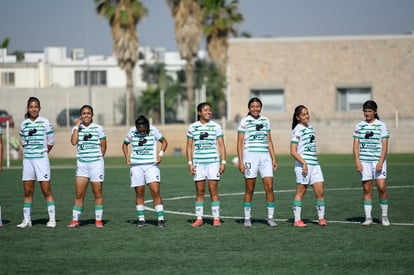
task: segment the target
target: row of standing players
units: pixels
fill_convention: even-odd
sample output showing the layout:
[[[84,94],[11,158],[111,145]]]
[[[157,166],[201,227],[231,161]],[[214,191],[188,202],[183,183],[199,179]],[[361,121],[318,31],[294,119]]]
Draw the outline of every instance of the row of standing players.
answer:
[[[265,191],[267,214],[267,224],[271,227],[278,226],[274,220],[275,202],[273,187],[273,173],[277,168],[277,162],[271,135],[271,128],[269,119],[261,115],[262,101],[254,96],[248,103],[248,115],[240,121],[237,132],[237,149],[240,171],[244,176],[245,182],[244,205],[244,226],[249,228],[252,224],[251,214],[253,194],[257,176],[261,176]],[[196,189],[195,206],[196,219],[190,226],[195,227],[203,225],[206,181],[211,199],[211,210],[213,218],[213,226],[220,226],[220,200],[218,190],[218,182],[226,166],[226,152],[222,129],[220,125],[211,120],[212,114],[210,103],[202,103],[197,106],[198,119],[188,127],[186,151],[189,173],[193,175]],[[140,115],[125,137],[122,147],[126,162],[130,167],[131,187],[135,189],[136,199],[137,227],[143,227],[145,223],[145,207],[144,203],[145,185],[149,188],[157,215],[159,228],[165,227],[163,202],[160,193],[160,175],[159,164],[168,145],[167,140],[157,128],[150,124],[146,116]],[[375,181],[379,194],[383,226],[391,225],[388,218],[388,196],[386,186],[386,159],[389,135],[387,127],[378,117],[376,103],[370,99],[362,105],[364,120],[356,125],[353,136],[354,140],[353,150],[357,173],[361,174],[365,220],[362,225],[367,226],[372,224],[372,204],[373,181]],[[30,97],[27,103],[27,112],[20,128],[20,136],[23,146],[23,173],[22,178],[24,190],[23,220],[17,227],[31,227],[31,214],[35,181],[39,182],[46,201],[49,218],[46,226],[52,228],[56,227],[55,210],[55,203],[50,184],[50,167],[48,155],[54,144],[53,128],[47,119],[39,116],[40,102],[38,98]],[[104,208],[102,189],[104,178],[104,157],[106,150],[106,137],[104,129],[98,124],[93,123],[93,107],[84,104],[72,130],[71,144],[77,147],[76,192],[72,213],[72,220],[68,227],[79,227],[88,183],[91,183],[94,198],[96,227],[104,227],[102,219]],[[302,200],[309,185],[312,186],[316,199],[315,203],[319,226],[328,226],[325,217],[324,178],[316,155],[316,135],[314,129],[310,124],[309,110],[303,105],[298,105],[293,112],[290,154],[295,159],[296,193],[293,201],[294,227],[307,227],[301,218]],[[161,143],[160,150],[157,154],[157,142]],[[0,205],[0,227],[2,227],[1,210]],[[0,142],[0,154],[3,148]],[[0,162],[0,173],[3,168]]]

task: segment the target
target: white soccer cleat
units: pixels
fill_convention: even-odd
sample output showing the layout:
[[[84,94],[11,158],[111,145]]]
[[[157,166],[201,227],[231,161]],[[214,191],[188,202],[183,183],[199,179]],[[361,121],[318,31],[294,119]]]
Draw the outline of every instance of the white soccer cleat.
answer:
[[[32,224],[31,220],[23,220],[22,223],[19,224],[15,227],[22,228],[31,227],[32,225]]]
[[[372,224],[373,224],[372,218],[366,218],[366,219],[362,224],[362,226],[368,226]]]
[[[271,227],[277,227],[278,226],[274,220],[275,219],[269,219],[271,218],[267,219],[267,224]]]
[[[390,224],[388,217],[389,216],[382,216],[382,225],[385,226],[389,226]]]
[[[46,225],[46,227],[51,228],[55,228],[56,226],[56,220],[52,219],[48,221]]]

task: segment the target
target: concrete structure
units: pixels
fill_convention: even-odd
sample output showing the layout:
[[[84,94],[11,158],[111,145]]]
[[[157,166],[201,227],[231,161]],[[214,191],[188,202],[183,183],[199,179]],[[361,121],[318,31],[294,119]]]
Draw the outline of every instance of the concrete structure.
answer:
[[[392,36],[285,38],[267,38],[231,39],[229,49],[229,73],[228,112],[230,121],[237,121],[247,113],[247,102],[253,96],[261,97],[264,103],[263,114],[272,120],[276,144],[277,151],[288,153],[292,114],[296,105],[305,104],[311,111],[311,122],[317,130],[319,151],[326,153],[350,153],[352,145],[352,133],[354,125],[363,118],[361,110],[362,103],[369,98],[378,102],[380,118],[386,122],[391,131],[390,152],[414,152],[414,141],[409,138],[413,135],[414,101],[414,35],[396,35]]]

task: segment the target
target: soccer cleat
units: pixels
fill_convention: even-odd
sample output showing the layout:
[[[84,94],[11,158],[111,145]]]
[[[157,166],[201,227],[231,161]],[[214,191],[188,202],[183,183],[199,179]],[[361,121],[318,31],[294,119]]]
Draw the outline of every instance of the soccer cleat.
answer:
[[[362,226],[368,226],[372,224],[373,224],[372,218],[366,218],[366,219],[362,224]]]
[[[278,226],[274,220],[275,219],[272,219],[268,218],[267,220],[267,224],[271,227],[277,227]]]
[[[95,223],[96,227],[99,228],[103,228],[104,226],[103,222],[101,221],[103,220],[96,220]]]
[[[31,220],[23,220],[22,223],[18,224],[17,226],[18,228],[22,228],[31,227],[32,225]]]
[[[71,228],[75,228],[80,226],[80,225],[79,221],[72,220],[68,226],[66,227]]]
[[[318,224],[320,226],[327,226],[327,222],[326,219],[319,219]]]
[[[192,227],[198,227],[203,225],[203,220],[201,219],[196,219],[195,222],[190,225]]]
[[[293,227],[307,227],[307,223],[306,225],[302,220],[297,220],[299,221],[295,221],[293,225],[295,226]]]
[[[251,219],[247,218],[245,218],[244,223],[244,227],[251,227],[252,223],[251,225]]]
[[[165,224],[164,220],[159,220],[158,223],[158,227],[161,228],[165,228]]]
[[[390,224],[388,217],[389,216],[382,216],[382,225],[385,226],[389,226]]]
[[[55,228],[56,226],[56,221],[55,219],[51,219],[47,222],[46,227],[51,228]]]
[[[221,222],[219,218],[215,218],[213,221],[213,226],[217,227],[221,226]]]
[[[145,221],[143,220],[139,220],[137,224],[137,228],[141,228],[145,226]]]

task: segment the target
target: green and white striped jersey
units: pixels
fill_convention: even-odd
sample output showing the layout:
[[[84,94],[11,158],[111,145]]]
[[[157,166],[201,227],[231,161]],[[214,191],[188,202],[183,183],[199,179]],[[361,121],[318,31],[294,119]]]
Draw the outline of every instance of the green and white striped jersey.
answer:
[[[309,123],[306,127],[298,123],[292,131],[291,136],[291,143],[295,143],[298,144],[297,151],[300,156],[305,160],[308,165],[318,165],[318,162],[316,148],[316,135],[313,127]]]
[[[19,134],[23,148],[23,154],[24,158],[40,158],[47,157],[48,153],[47,145],[55,145],[54,131],[52,126],[48,119],[41,117],[37,117],[33,122],[30,118],[26,119],[21,123],[20,128]]]
[[[151,125],[150,130],[148,135],[142,135],[137,131],[136,127],[132,127],[128,132],[124,140],[124,144],[131,144],[132,150],[130,156],[130,164],[149,164],[157,162],[157,141],[161,141],[164,137],[160,131],[156,127]]]
[[[353,137],[359,140],[359,157],[360,161],[378,161],[381,155],[382,149],[382,139],[389,138],[389,132],[384,122],[377,119],[371,123],[369,123],[365,120],[358,123],[355,127]]]
[[[210,120],[205,124],[203,124],[199,121],[192,123],[188,128],[186,136],[190,139],[193,139],[193,162],[196,163],[203,164],[214,163],[219,161],[219,156],[217,140],[218,138],[223,137],[223,132],[221,126],[215,122]]]
[[[238,133],[244,133],[244,150],[247,150],[249,152],[269,152],[268,135],[271,129],[270,122],[268,118],[260,116],[256,119],[250,115],[248,115],[240,121],[238,128]]]
[[[78,133],[77,148],[77,159],[81,162],[91,162],[96,161],[102,159],[103,155],[101,149],[101,140],[106,139],[106,135],[104,129],[99,124],[91,123],[88,127],[82,124],[79,127]],[[72,132],[78,127],[73,127]]]

